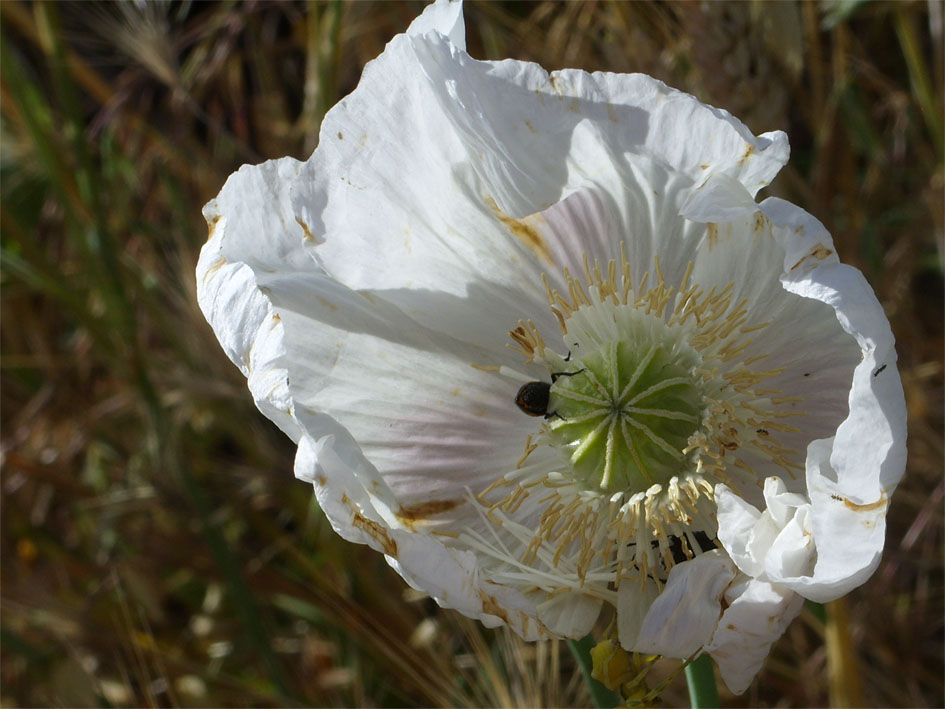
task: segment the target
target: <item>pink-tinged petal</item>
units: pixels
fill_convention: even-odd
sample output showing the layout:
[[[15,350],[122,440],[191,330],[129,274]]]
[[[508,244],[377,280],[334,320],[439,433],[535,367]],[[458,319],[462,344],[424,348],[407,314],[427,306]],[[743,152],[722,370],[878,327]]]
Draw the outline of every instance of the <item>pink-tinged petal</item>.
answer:
[[[305,236],[291,217],[286,191],[298,174],[296,161],[280,161],[242,170],[230,179],[219,197],[207,207],[208,219],[215,227],[198,265],[200,304],[231,359],[243,369],[260,409],[298,439],[300,421],[312,422],[306,433],[316,439],[333,432],[322,427],[323,418],[296,416],[306,412],[326,414],[346,429],[397,490],[400,501],[407,507],[432,496],[457,507],[469,488],[480,489],[506,471],[522,453],[525,435],[537,429],[537,422],[523,415],[513,403],[519,383],[472,365],[519,364],[520,359],[506,349],[506,329],[489,322],[497,337],[493,349],[458,342],[433,331],[385,300],[383,293],[353,292],[331,279],[311,261],[304,248]],[[443,295],[438,301],[441,312],[472,329],[485,316],[458,307]]]
[[[306,436],[300,441],[295,464],[296,477],[312,482],[320,506],[336,532],[349,541],[366,544],[383,553],[393,568],[413,587],[428,593],[439,603],[491,625],[498,619],[507,623],[527,639],[538,639],[542,629],[533,619],[536,613],[533,603],[518,591],[498,586],[481,577],[477,558],[473,552],[450,548],[434,535],[417,534],[410,526],[416,521],[403,519],[393,493],[370,463],[363,456],[354,442],[344,431],[316,440]]]

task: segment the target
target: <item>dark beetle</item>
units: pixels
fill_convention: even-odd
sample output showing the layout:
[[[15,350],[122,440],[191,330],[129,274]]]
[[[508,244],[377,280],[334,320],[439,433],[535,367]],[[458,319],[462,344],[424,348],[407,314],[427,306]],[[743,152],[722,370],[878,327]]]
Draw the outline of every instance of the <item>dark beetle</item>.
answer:
[[[519,390],[515,398],[516,405],[525,413],[531,416],[544,416],[548,418],[557,414],[553,412],[548,412],[549,397],[551,385],[561,376],[572,376],[584,371],[583,369],[576,372],[570,372],[552,373],[551,378],[552,382],[535,381],[524,384]]]
[[[551,384],[541,381],[535,381],[524,384],[519,390],[515,398],[516,405],[525,413],[531,416],[549,416],[547,410]]]

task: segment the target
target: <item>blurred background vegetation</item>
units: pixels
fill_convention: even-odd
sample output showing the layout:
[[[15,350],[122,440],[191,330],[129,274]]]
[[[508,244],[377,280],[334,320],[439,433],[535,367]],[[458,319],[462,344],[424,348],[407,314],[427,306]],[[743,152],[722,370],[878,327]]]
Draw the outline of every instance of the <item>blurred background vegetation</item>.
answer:
[[[243,378],[224,356],[195,304],[194,265],[207,231],[199,210],[240,164],[281,156],[308,157],[325,111],[355,87],[363,66],[419,13],[424,3],[181,2],[57,3],[1,2],[0,93],[2,224],[2,666],[1,705],[193,706],[360,705],[372,706],[587,705],[589,698],[563,643],[523,644],[505,631],[488,631],[408,590],[378,554],[335,537],[306,486],[292,477],[293,446],[253,408]],[[650,73],[742,118],[754,132],[785,129],[793,146],[792,161],[767,192],[795,201],[828,224],[842,259],[866,272],[896,332],[910,419],[910,467],[891,505],[884,561],[872,580],[824,615],[807,609],[775,647],[759,679],[743,697],[722,696],[726,706],[939,706],[943,705],[943,5],[939,2],[626,3],[468,2],[466,19],[472,56],[534,60],[546,67]],[[687,703],[681,679],[665,693],[666,705]]]

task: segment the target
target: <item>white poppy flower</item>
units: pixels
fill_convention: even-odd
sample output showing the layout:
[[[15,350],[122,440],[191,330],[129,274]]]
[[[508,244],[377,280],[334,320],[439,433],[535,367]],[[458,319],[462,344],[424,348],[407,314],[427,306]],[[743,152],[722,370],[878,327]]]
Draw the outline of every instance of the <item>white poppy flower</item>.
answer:
[[[585,635],[606,605],[615,608],[622,645],[684,658],[710,643],[723,665],[743,652],[756,664],[796,611],[795,594],[821,601],[837,597],[867,578],[882,552],[884,510],[904,467],[904,405],[888,323],[860,273],[838,263],[829,234],[813,217],[780,199],[754,200],[788,159],[788,141],[781,131],[755,137],[735,118],[646,76],[543,70],[532,63],[475,61],[466,54],[461,6],[439,0],[366,67],[358,88],[325,116],[318,149],[306,163],[283,159],[239,170],[204,210],[211,229],[197,268],[199,303],[228,355],[244,372],[258,407],[298,443],[295,475],[313,483],[319,503],[339,535],[379,550],[411,586],[488,625],[508,624],[525,638]],[[742,652],[737,646],[774,607],[774,621]]]

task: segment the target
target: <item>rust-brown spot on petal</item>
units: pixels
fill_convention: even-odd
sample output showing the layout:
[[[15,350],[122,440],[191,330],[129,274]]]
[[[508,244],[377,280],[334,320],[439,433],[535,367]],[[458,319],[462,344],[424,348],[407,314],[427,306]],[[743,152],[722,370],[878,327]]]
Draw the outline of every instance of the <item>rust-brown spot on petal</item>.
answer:
[[[739,162],[739,165],[743,165],[751,156],[754,152],[755,148],[753,144],[750,143],[746,144],[746,149],[742,157]]]
[[[300,217],[296,216],[295,219],[302,229],[303,233],[303,237],[306,241],[313,242],[317,243],[317,240],[310,228]]]
[[[332,311],[337,311],[340,307],[334,303],[326,298],[322,296],[318,296],[317,298],[320,303],[325,307]]]
[[[528,220],[534,220],[538,217],[528,217],[524,219],[516,219],[509,216],[502,211],[491,196],[485,196],[485,202],[501,222],[527,247],[544,263],[551,265],[552,261],[549,249],[536,228]]]
[[[207,220],[208,230],[208,235],[207,239],[208,241],[213,238],[214,233],[216,226],[223,216],[218,214],[211,219]]]
[[[709,222],[706,226],[706,242],[708,247],[711,248],[717,245],[719,240],[719,235],[718,224]]]
[[[396,542],[388,536],[388,530],[378,523],[365,517],[359,512],[355,512],[353,518],[352,522],[355,527],[364,531],[375,539],[381,546],[385,554],[396,558],[398,550]]]
[[[227,262],[225,258],[221,256],[221,257],[211,264],[203,274],[203,280],[204,282],[215,273],[215,271],[227,264]]]
[[[474,363],[470,365],[470,366],[477,370],[489,372],[499,372],[501,368],[499,365],[479,365]]]
[[[478,594],[482,602],[483,612],[499,617],[508,624],[510,622],[506,610],[491,596],[480,589]]]
[[[463,503],[462,499],[454,500],[431,500],[409,506],[401,506],[397,513],[397,518],[407,526],[412,527],[415,523],[428,521],[433,516],[444,513],[457,507]]]
[[[859,512],[867,512],[884,507],[887,503],[887,499],[884,494],[880,499],[872,503],[862,505],[855,503],[848,499],[844,498],[843,501],[845,506],[854,511]]]
[[[766,230],[769,222],[766,216],[761,210],[755,212],[753,228],[756,233],[759,233]]]
[[[793,265],[790,270],[793,271],[800,267],[804,262],[810,258],[823,261],[835,253],[833,250],[828,248],[822,244],[818,244],[807,254]]]

